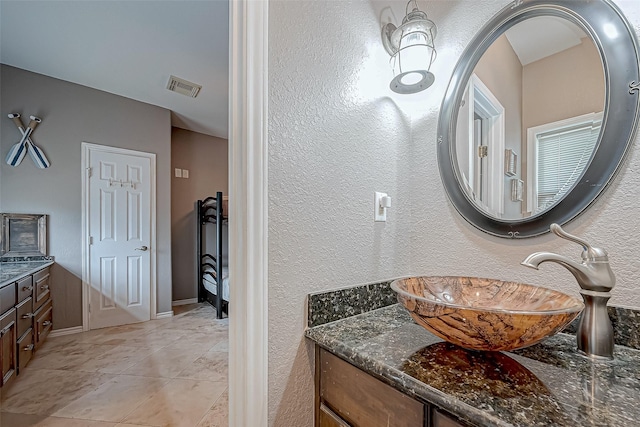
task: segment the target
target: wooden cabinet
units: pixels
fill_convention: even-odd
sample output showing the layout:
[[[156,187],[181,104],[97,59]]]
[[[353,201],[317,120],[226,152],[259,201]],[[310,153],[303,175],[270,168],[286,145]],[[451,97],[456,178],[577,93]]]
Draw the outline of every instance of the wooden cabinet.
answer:
[[[0,316],[0,355],[1,375],[0,379],[3,386],[9,382],[15,377],[17,364],[16,353],[16,310],[13,308]]]
[[[316,346],[316,414],[315,423],[316,427],[421,427],[469,427],[469,425],[444,412],[432,405],[418,401],[375,378],[329,352]]]
[[[53,312],[50,289],[50,281],[49,268],[48,267],[4,287],[0,289],[0,363],[1,369],[0,386],[4,386],[23,370],[28,364],[37,348],[41,346],[53,327]]]
[[[383,383],[325,350],[321,349],[319,353],[320,371],[319,389],[320,403],[326,406],[348,426],[357,427],[386,427],[392,425],[396,427],[414,427],[424,425],[425,411],[425,405],[405,395],[388,385]],[[342,425],[328,423],[324,425]],[[323,419],[329,418],[323,414]]]

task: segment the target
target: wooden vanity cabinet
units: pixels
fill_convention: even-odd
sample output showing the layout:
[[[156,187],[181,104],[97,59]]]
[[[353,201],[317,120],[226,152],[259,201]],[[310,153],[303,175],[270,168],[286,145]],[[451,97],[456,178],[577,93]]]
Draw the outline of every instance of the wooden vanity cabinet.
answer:
[[[316,345],[316,406],[315,427],[420,427],[471,427],[434,406],[420,402],[404,394]]]
[[[52,320],[52,305],[49,282],[50,283],[49,266],[39,271],[4,287],[0,289],[0,363],[1,369],[0,386],[4,386],[24,369],[31,359],[34,353],[51,331],[53,325]]]

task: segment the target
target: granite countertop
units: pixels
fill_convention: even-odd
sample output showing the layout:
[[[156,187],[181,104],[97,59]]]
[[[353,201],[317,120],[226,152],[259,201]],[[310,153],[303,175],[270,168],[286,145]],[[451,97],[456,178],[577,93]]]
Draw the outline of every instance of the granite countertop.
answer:
[[[640,423],[640,351],[616,345],[613,361],[594,362],[577,352],[575,336],[562,333],[550,337],[531,347],[510,352],[479,352],[466,350],[443,341],[413,322],[407,311],[397,304],[307,329],[306,336],[327,350],[412,397],[431,403],[474,425],[523,427],[538,426],[632,426]]]
[[[0,262],[0,288],[1,288],[20,279],[41,269],[53,264],[53,261],[49,260],[40,260],[36,261],[12,262]]]

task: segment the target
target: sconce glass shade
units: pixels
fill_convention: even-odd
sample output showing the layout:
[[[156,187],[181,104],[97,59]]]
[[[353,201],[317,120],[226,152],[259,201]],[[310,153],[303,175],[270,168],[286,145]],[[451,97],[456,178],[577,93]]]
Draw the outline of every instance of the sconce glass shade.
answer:
[[[430,68],[436,56],[434,41],[437,33],[437,28],[433,21],[427,19],[427,14],[419,10],[416,6],[411,12],[406,15],[399,27],[389,23],[384,26],[382,30],[383,45],[391,57],[390,62],[394,75],[390,88],[395,92],[405,94],[415,93],[423,90],[431,86],[435,80],[435,76],[430,72]]]

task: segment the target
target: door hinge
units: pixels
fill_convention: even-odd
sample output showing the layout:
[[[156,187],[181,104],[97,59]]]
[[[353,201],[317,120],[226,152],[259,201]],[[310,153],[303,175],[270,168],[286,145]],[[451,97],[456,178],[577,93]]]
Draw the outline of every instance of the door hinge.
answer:
[[[91,177],[92,175],[92,167],[87,167],[86,170],[87,168],[87,173],[88,177]]]
[[[91,235],[89,238],[89,245],[93,245],[93,238]]]
[[[480,145],[482,146],[478,146],[478,156],[479,158],[483,158],[488,156],[488,146],[486,145]]]
[[[89,313],[91,313],[91,303],[90,305],[89,303],[88,308]]]

